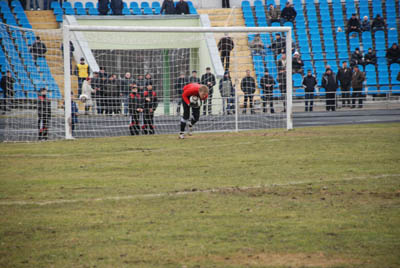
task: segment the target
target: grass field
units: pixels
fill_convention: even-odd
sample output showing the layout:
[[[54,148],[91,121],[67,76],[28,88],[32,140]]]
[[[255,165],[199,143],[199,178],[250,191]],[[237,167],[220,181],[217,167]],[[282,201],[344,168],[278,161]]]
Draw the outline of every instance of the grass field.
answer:
[[[288,132],[281,130],[210,134],[197,134],[185,140],[178,140],[176,135],[88,139],[40,143],[0,144],[0,267],[400,267],[400,123],[311,128],[303,128]]]

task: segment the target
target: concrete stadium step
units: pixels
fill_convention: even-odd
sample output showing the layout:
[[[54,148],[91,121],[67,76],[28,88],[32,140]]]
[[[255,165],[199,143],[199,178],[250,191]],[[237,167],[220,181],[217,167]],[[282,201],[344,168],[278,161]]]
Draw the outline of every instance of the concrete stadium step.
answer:
[[[59,28],[59,25],[54,15],[53,11],[49,10],[44,10],[42,11],[25,11],[27,17],[32,26],[33,29],[55,29]]]
[[[245,75],[246,70],[250,70],[253,77],[255,77],[254,66],[252,60],[251,54],[248,43],[247,34],[236,35],[238,34],[231,34],[235,42],[235,47],[231,54],[231,60],[230,69],[232,80],[236,85],[236,89],[238,90],[238,94],[242,93],[238,84]],[[234,9],[204,9],[198,10],[198,14],[207,14],[212,26],[215,27],[245,26],[242,10],[238,8]],[[217,33],[214,36],[217,43],[223,36],[223,34]]]

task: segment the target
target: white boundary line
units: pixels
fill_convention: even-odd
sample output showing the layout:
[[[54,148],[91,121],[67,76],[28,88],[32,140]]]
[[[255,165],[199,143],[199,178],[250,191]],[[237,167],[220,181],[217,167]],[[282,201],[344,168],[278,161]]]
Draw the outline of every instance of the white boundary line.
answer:
[[[217,188],[201,190],[194,190],[175,192],[156,193],[150,194],[141,194],[122,196],[115,196],[99,198],[75,199],[56,200],[42,201],[0,201],[0,206],[19,205],[23,206],[26,205],[36,205],[41,206],[57,204],[62,204],[84,202],[93,202],[113,200],[116,201],[123,200],[136,199],[155,198],[171,196],[178,196],[194,194],[203,193],[216,193],[228,190],[238,190],[240,191],[267,188],[269,187],[297,185],[315,183],[321,183],[321,181],[301,181],[297,182],[281,184],[257,185],[259,186],[227,187]],[[335,182],[358,180],[375,179],[379,179],[389,177],[395,177],[400,176],[400,174],[381,174],[383,175],[358,177],[346,178],[339,180],[331,180],[323,181],[324,183]]]

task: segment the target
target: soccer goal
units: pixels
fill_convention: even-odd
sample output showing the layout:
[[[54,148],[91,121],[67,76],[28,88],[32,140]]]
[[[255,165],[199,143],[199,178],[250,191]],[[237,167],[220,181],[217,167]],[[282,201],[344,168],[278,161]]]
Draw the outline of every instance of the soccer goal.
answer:
[[[32,80],[25,64],[25,56],[33,55],[29,45],[22,55],[15,39],[10,39],[20,56],[20,62],[14,61],[10,69],[15,70],[15,66],[25,70],[33,88],[29,92],[21,82],[20,72],[13,73],[21,90],[14,90],[18,97],[14,96],[11,111],[5,111],[1,117],[1,140],[38,140],[40,132],[46,129],[46,139],[53,139],[179,133],[179,126],[183,111],[181,95],[183,86],[189,83],[201,83],[209,85],[209,96],[200,107],[200,119],[194,127],[194,132],[215,132],[278,128],[292,129],[292,78],[291,53],[287,53],[286,60],[282,60],[282,53],[277,53],[274,46],[275,35],[279,33],[283,37],[279,46],[283,51],[292,51],[291,27],[216,27],[108,26],[72,25],[64,24],[63,29],[49,33],[26,29],[17,28],[26,43],[27,35],[39,36],[47,46],[48,52],[36,62],[33,58],[33,66],[37,68],[38,79]],[[47,88],[49,114],[44,122],[39,113],[42,88]],[[228,52],[219,42],[228,36],[233,42],[233,49]],[[254,85],[249,85],[247,76],[254,78]],[[271,79],[265,79],[266,70]],[[24,135],[19,134],[22,126]]]

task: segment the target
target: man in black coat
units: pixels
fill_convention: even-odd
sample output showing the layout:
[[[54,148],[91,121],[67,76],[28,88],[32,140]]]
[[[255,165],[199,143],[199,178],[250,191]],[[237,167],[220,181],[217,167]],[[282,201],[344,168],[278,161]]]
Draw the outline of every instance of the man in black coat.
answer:
[[[277,76],[277,80],[279,84],[279,88],[282,95],[283,103],[284,107],[284,111],[282,112],[286,112],[286,95],[287,87],[286,68],[287,62],[286,55],[287,54],[283,53],[280,60],[278,60],[277,69],[278,73]]]
[[[98,3],[98,10],[101,16],[102,15],[107,15],[109,10],[108,4],[111,2],[108,0],[99,0]]]
[[[327,111],[332,110],[330,111],[335,111],[336,107],[336,91],[338,87],[338,85],[335,74],[334,74],[330,68],[328,68],[322,78],[322,85],[321,85],[326,91],[326,109]]]
[[[47,97],[47,92],[46,88],[41,88],[40,91],[37,103],[38,121],[38,139],[41,140],[47,140],[48,138],[48,126],[51,116],[51,104]]]
[[[348,36],[350,32],[356,32],[361,33],[361,27],[360,20],[357,18],[355,13],[354,12],[349,20],[348,19],[346,33]]]
[[[188,3],[183,0],[180,0],[176,5],[176,14],[190,14]]]
[[[14,83],[16,82],[14,78],[13,78],[11,73],[9,70],[6,72],[6,76],[4,76],[1,78],[0,85],[3,90],[3,100],[2,104],[3,104],[1,108],[5,111],[10,111],[10,106],[12,106],[12,99],[14,95]]]
[[[261,98],[263,102],[263,113],[267,113],[267,102],[269,102],[271,115],[273,112],[274,114],[273,101],[273,90],[274,86],[276,83],[274,79],[269,73],[267,69],[266,69],[263,77],[261,78],[260,83],[260,87],[263,91]]]
[[[251,114],[253,114],[255,113],[253,109],[253,97],[256,89],[256,85],[255,80],[251,75],[250,70],[246,70],[246,76],[242,79],[241,84],[241,90],[243,91],[244,95],[244,107],[243,114],[246,114],[247,103],[249,100],[250,111],[251,109]]]
[[[111,4],[110,6],[112,10],[112,14],[115,15],[122,15],[123,4],[122,0],[111,0]]]
[[[356,48],[354,52],[352,53],[350,61],[350,66],[353,67],[356,65],[364,65],[363,56],[363,55],[359,49],[360,48]]]
[[[294,8],[292,4],[289,3],[291,2],[287,2],[281,13],[281,24],[283,24],[288,21],[293,22],[294,22],[294,20],[297,15],[297,13]]]
[[[218,43],[218,47],[219,53],[220,51],[222,65],[224,66],[224,62],[226,59],[225,70],[225,71],[229,71],[230,59],[230,54],[231,52],[234,48],[234,43],[231,37],[226,33],[225,32],[225,36],[221,38],[219,42]]]
[[[175,8],[173,0],[164,0],[160,13],[160,15],[161,13],[162,15],[165,10],[165,14],[170,15],[176,14],[176,8]]]
[[[369,64],[376,65],[377,63],[377,58],[376,54],[372,49],[371,47],[370,49],[369,47],[367,55],[366,53],[364,57],[364,62],[365,66]]]
[[[302,84],[305,90],[305,110],[306,112],[310,111],[311,112],[313,111],[313,107],[314,91],[317,84],[317,82],[316,78],[312,75],[312,71],[308,69],[307,74],[303,79],[303,80]]]
[[[374,18],[371,26],[372,30],[372,32],[374,32],[380,30],[385,30],[386,26],[386,24],[384,20],[380,15],[381,14],[377,14],[375,18]]]
[[[345,107],[346,103],[350,106],[351,99],[350,98],[350,91],[352,76],[352,69],[348,67],[347,68],[347,63],[348,62],[344,61],[342,66],[343,67],[339,69],[336,77],[341,89],[342,95],[342,106]]]
[[[197,71],[195,70],[192,71],[192,76],[189,77],[189,83],[196,83],[200,84],[200,80],[197,76]]]
[[[399,46],[395,43],[393,43],[391,47],[387,50],[386,57],[388,60],[389,65],[395,63],[400,63],[400,50]]]
[[[36,64],[37,58],[41,57],[45,57],[44,56],[47,51],[47,48],[45,44],[41,41],[40,36],[37,36],[35,41],[30,48],[30,51],[32,54],[35,62]]]
[[[201,84],[206,85],[209,89],[208,97],[203,106],[203,115],[207,115],[206,114],[208,110],[208,114],[211,114],[212,108],[212,102],[213,88],[216,84],[216,80],[215,75],[211,73],[211,68],[209,67],[206,68],[206,73],[202,75],[201,80]]]
[[[187,77],[186,77],[184,72],[181,72],[179,77],[176,79],[175,83],[175,87],[176,93],[174,97],[175,100],[176,98],[177,107],[177,111],[176,109],[177,115],[180,115],[180,111],[182,103],[182,99],[183,87],[187,85],[189,83]]]

